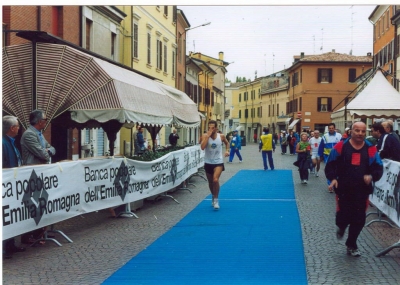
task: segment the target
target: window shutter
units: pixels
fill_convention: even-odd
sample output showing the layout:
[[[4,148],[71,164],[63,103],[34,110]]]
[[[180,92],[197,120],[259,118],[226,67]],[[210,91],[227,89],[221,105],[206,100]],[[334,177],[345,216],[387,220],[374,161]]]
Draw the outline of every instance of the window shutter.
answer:
[[[319,97],[317,99],[317,110],[320,111],[321,109],[321,99],[323,98]]]
[[[332,69],[329,69],[329,83],[332,83]]]
[[[318,68],[318,74],[317,72],[318,79],[318,83],[322,82],[321,81],[321,72],[322,72],[320,68]]]
[[[330,113],[332,110],[332,98],[327,98],[328,100],[328,104],[327,108]]]
[[[356,69],[352,68],[350,68],[349,71],[349,82],[355,82],[356,74]]]

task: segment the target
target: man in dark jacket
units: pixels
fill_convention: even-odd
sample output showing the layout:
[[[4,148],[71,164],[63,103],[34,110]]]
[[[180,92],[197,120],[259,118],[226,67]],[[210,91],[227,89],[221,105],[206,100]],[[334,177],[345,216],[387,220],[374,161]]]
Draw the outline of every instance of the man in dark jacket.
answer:
[[[22,165],[22,160],[21,155],[15,144],[15,138],[18,134],[19,128],[20,127],[17,118],[13,116],[3,116],[3,125],[2,148],[2,168],[9,168],[18,167]],[[21,252],[25,251],[25,248],[16,246],[14,238],[11,238],[3,241],[3,248],[4,258],[8,259],[12,258],[12,254],[16,252]]]
[[[386,133],[386,132],[381,122],[377,122],[372,125],[371,129],[371,133],[373,137],[377,139],[377,144],[376,146],[379,153],[381,159],[388,159],[400,162],[400,142],[390,133]]]
[[[366,125],[362,122],[356,122],[352,127],[351,138],[344,141],[341,141],[334,146],[329,155],[325,169],[325,175],[330,182],[329,187],[330,191],[334,190],[337,196],[337,205],[336,220],[337,230],[336,234],[338,239],[342,239],[346,229],[349,225],[349,230],[348,237],[346,241],[347,250],[347,254],[356,257],[361,255],[358,249],[356,241],[366,221],[366,210],[369,196],[373,190],[372,181],[378,181],[381,177],[383,173],[383,165],[375,146],[365,139],[366,131]]]
[[[178,138],[179,140],[179,134],[178,136],[177,132],[175,128],[172,133],[169,136],[169,142],[172,146],[176,146],[177,144]]]

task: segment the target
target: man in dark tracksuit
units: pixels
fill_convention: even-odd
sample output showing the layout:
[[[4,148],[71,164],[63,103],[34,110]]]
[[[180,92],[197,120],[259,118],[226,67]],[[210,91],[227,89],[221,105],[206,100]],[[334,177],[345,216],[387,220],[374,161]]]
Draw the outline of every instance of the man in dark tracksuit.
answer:
[[[348,237],[346,241],[347,250],[347,254],[356,257],[361,255],[358,249],[356,241],[366,221],[366,211],[368,203],[368,198],[373,190],[372,181],[378,181],[381,177],[383,173],[383,169],[382,162],[375,146],[365,139],[366,129],[366,125],[362,122],[358,122],[353,125],[352,130],[351,138],[336,144],[329,155],[325,169],[326,178],[330,181],[329,190],[334,190],[336,194],[337,211],[336,216],[337,238],[342,239],[346,229],[349,225],[349,230]]]

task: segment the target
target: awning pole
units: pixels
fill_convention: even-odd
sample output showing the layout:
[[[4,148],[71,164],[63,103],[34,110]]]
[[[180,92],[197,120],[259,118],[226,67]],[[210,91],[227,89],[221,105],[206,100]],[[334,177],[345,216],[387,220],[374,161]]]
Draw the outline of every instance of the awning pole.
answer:
[[[37,50],[36,39],[33,39],[32,42],[32,111],[37,109],[37,64]]]

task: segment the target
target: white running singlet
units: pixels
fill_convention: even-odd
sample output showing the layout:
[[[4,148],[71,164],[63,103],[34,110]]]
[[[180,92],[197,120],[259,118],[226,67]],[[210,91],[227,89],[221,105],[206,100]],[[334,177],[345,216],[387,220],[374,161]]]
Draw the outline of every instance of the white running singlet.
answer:
[[[208,139],[207,145],[205,149],[205,155],[204,159],[205,163],[210,164],[219,164],[223,163],[222,146],[223,144],[219,133],[217,133],[217,137],[214,141],[211,137]]]

